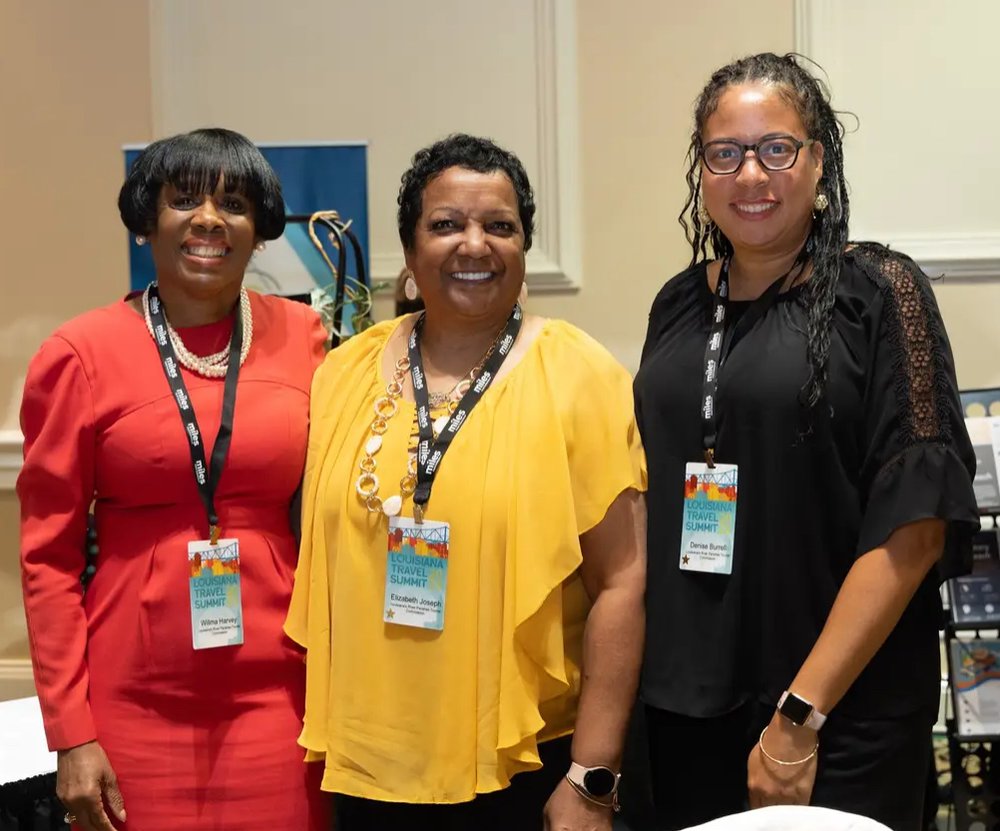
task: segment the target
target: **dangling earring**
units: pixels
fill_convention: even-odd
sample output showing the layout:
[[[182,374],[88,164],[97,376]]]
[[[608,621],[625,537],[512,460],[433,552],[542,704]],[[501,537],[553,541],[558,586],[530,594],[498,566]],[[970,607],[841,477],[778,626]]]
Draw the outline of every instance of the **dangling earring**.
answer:
[[[405,279],[403,288],[406,299],[412,301],[418,300],[419,294],[419,289],[415,281],[412,270],[407,269],[407,275]]]
[[[814,200],[814,207],[815,211],[820,213],[827,209],[829,205],[828,197],[823,192],[818,192]]]
[[[523,281],[519,293],[518,304],[523,308],[527,302],[528,294],[528,287],[526,281]]]
[[[255,250],[258,252],[263,252],[266,248],[266,243],[263,241],[258,241],[255,245]]]
[[[704,205],[700,205],[697,211],[697,218],[703,226],[708,226],[712,224],[712,219]]]
[[[135,240],[136,245],[141,247],[141,246],[145,245],[147,241],[147,237],[143,235],[136,235]]]

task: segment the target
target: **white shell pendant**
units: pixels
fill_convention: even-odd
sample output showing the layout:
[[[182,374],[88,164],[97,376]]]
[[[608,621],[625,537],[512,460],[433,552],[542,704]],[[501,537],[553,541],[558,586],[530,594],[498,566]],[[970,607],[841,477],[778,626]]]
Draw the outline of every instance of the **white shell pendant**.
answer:
[[[433,432],[436,438],[444,430],[450,418],[450,414],[449,415],[441,416],[434,420],[432,426]]]
[[[394,495],[384,500],[382,504],[382,509],[384,514],[389,517],[395,516],[400,513],[402,506],[402,497],[399,495]]]
[[[369,455],[374,455],[382,447],[382,436],[377,434],[371,436],[366,443],[365,448],[365,452]]]

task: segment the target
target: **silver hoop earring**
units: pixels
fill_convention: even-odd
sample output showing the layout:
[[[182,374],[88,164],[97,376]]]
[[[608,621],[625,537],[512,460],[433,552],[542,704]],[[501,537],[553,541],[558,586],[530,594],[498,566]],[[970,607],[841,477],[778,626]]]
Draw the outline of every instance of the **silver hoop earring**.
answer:
[[[704,205],[700,205],[697,211],[697,218],[704,227],[712,224],[712,219]]]
[[[828,197],[823,192],[818,192],[814,200],[814,210],[821,213],[827,209],[829,205]]]
[[[412,272],[408,270],[404,283],[403,291],[407,300],[414,301],[419,298],[420,293]]]
[[[141,246],[145,245],[147,241],[147,237],[143,235],[135,235],[135,241],[136,245],[141,247]]]

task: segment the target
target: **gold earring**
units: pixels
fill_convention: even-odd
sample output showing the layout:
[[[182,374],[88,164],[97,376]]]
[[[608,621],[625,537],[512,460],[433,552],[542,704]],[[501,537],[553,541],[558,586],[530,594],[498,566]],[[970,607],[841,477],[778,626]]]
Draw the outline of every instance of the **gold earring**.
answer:
[[[145,245],[147,241],[147,237],[143,235],[136,235],[135,240],[136,245],[141,247],[141,246]]]
[[[404,284],[404,295],[408,300],[413,301],[417,300],[420,294],[419,289],[414,278],[412,271],[408,269]]]
[[[259,241],[254,245],[256,252],[263,252],[266,248],[266,243],[263,241]]]
[[[828,208],[829,204],[828,197],[822,192],[818,192],[814,200],[814,209],[818,212],[822,212]]]

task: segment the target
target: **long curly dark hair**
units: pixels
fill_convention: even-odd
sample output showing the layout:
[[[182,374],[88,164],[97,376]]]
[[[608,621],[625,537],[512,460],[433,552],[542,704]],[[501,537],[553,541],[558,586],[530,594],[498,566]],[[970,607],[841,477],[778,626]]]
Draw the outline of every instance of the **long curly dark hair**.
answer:
[[[821,399],[826,385],[835,292],[848,239],[849,197],[843,170],[843,145],[844,127],[830,103],[830,95],[826,85],[802,66],[803,57],[792,53],[782,56],[772,53],[762,53],[740,59],[716,71],[700,94],[695,105],[694,126],[687,156],[686,182],[690,192],[678,219],[692,248],[691,266],[710,257],[723,258],[733,255],[732,244],[715,224],[703,222],[700,216],[702,168],[701,164],[702,136],[708,118],[715,112],[721,95],[729,86],[757,82],[772,85],[797,112],[809,136],[824,146],[823,173],[817,189],[827,196],[828,208],[815,214],[806,246],[813,268],[805,294],[808,307],[807,356],[810,374],[800,394],[801,403],[810,409]]]

